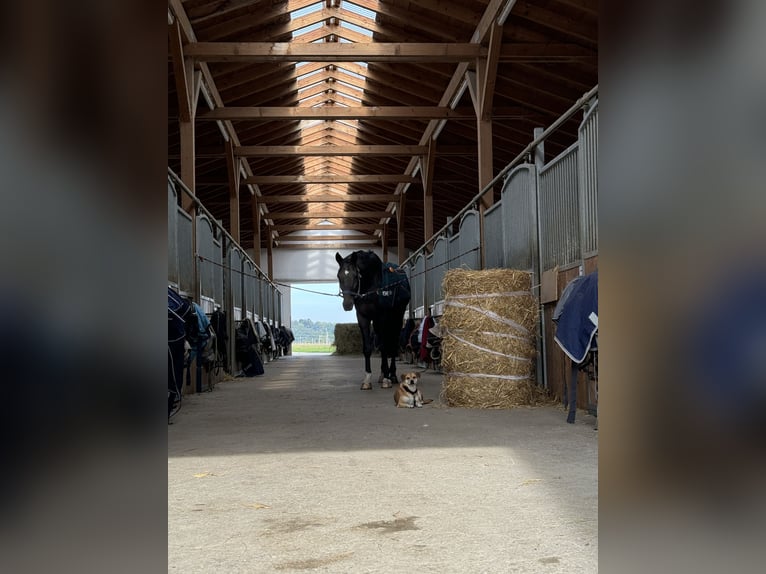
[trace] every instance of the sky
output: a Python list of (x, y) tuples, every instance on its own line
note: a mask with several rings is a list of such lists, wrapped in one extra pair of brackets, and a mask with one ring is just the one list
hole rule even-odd
[(332, 294), (333, 297), (309, 293), (295, 288), (291, 290), (291, 318), (293, 322), (301, 319), (310, 319), (315, 322), (319, 321), (337, 323), (356, 323), (356, 315), (354, 310), (347, 312), (343, 310), (340, 297), (335, 296), (339, 291), (338, 281), (330, 283), (293, 283), (292, 286), (313, 291)]

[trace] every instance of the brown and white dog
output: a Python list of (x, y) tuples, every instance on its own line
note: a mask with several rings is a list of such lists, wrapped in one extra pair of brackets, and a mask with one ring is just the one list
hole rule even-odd
[(418, 384), (420, 377), (419, 373), (413, 372), (401, 374), (401, 381), (394, 393), (394, 401), (397, 407), (410, 408), (421, 407), (425, 404), (431, 403), (434, 400), (430, 399), (424, 400), (421, 392), (418, 388)]

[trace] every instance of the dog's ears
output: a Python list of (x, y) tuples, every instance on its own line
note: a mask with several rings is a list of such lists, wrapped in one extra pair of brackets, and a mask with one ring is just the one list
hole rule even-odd
[(336, 257), (335, 255), (336, 260), (341, 267), (343, 263), (343, 257), (338, 253), (340, 252), (336, 252)]
[(405, 374), (401, 374), (400, 377), (400, 381), (403, 382), (405, 381), (406, 376)]

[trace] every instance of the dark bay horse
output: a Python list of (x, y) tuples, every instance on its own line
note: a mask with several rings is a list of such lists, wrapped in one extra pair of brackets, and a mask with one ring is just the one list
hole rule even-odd
[(356, 309), (357, 320), (362, 337), (366, 376), (360, 389), (369, 391), (372, 387), (370, 358), (374, 347), (374, 339), (377, 335), (382, 357), (379, 382), (383, 388), (391, 388), (392, 381), (396, 379), (396, 359), (399, 348), (399, 335), (402, 328), (404, 314), (410, 299), (409, 283), (404, 273), (386, 269), (378, 256), (373, 251), (356, 251), (344, 258), (336, 252), (336, 259), (339, 265), (338, 277), (344, 310)]

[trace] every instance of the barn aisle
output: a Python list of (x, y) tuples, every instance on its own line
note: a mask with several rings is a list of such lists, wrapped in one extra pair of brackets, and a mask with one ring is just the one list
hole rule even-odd
[[(564, 410), (551, 407), (494, 411), (448, 408), (438, 403), (440, 376), (426, 371), (423, 381), (424, 396), (437, 400), (421, 409), (395, 409), (391, 390), (360, 391), (362, 358), (358, 357), (284, 357), (267, 365), (266, 376), (220, 383), (212, 393), (189, 396), (168, 430), (168, 572), (201, 573), (321, 572), (336, 573), (550, 573), (597, 573), (597, 465), (598, 437), (592, 417), (579, 415), (576, 425), (566, 425)], [(399, 373), (412, 369), (407, 364), (399, 366)]]

